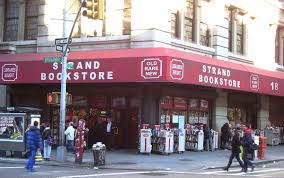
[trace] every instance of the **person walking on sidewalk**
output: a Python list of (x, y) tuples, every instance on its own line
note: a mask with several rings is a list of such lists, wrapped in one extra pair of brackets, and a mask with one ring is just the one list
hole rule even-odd
[(235, 157), (236, 158), (242, 168), (242, 171), (244, 171), (244, 165), (242, 161), (241, 161), (239, 156), (240, 152), (240, 145), (241, 145), (239, 133), (236, 131), (235, 130), (234, 135), (232, 139), (231, 146), (232, 146), (231, 153), (228, 164), (227, 165), (224, 169), (223, 167), (224, 170), (228, 171), (232, 163), (232, 161)]
[(38, 122), (36, 121), (34, 121), (34, 126), (31, 126), (27, 132), (26, 131), (26, 136), (27, 142), (26, 140), (27, 146), (27, 147), (30, 151), (30, 155), (27, 161), (26, 165), (26, 169), (29, 171), (33, 171), (33, 167), (35, 163), (35, 156), (38, 149), (43, 150), (43, 146), (42, 139), (41, 135), (40, 130), (38, 127)]
[(252, 138), (251, 132), (253, 131), (248, 127), (244, 130), (244, 136), (242, 140), (243, 152), (244, 169), (245, 172), (247, 172), (248, 165), (249, 166), (251, 167), (251, 171), (254, 171), (255, 166), (254, 165), (248, 158), (248, 155), (251, 150), (250, 149), (252, 145), (254, 142)]
[(75, 152), (74, 148), (74, 144), (75, 130), (73, 126), (73, 122), (70, 122), (68, 127), (65, 131), (66, 138), (67, 142), (66, 146), (67, 150), (67, 152), (70, 152), (74, 153)]
[(44, 160), (48, 161), (50, 160), (51, 152), (51, 146), (53, 143), (51, 130), (49, 124), (46, 124), (46, 126), (43, 132), (44, 148)]
[(225, 123), (221, 128), (221, 148), (224, 149), (228, 149), (229, 145), (227, 144), (229, 144), (230, 132), (229, 124), (227, 123)]

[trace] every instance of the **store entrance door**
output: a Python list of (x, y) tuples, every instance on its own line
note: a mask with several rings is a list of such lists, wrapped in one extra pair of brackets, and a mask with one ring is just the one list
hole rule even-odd
[(117, 134), (115, 134), (114, 142), (114, 146), (117, 148), (128, 149), (136, 149), (137, 147), (137, 143), (138, 123), (138, 109), (115, 109), (113, 113), (113, 117), (112, 118), (114, 123), (117, 128)]

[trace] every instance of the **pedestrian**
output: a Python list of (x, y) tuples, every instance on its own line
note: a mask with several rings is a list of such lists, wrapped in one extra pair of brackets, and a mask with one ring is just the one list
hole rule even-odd
[(230, 124), (226, 123), (221, 127), (221, 148), (224, 149), (228, 149), (229, 139), (230, 136), (229, 125)]
[(67, 142), (66, 146), (67, 152), (72, 152), (73, 154), (75, 150), (74, 149), (74, 144), (75, 130), (73, 126), (73, 122), (70, 122), (68, 127), (65, 131), (64, 134), (65, 132)]
[(209, 147), (210, 145), (209, 144), (210, 130), (209, 128), (205, 123), (203, 128), (204, 134), (204, 149), (205, 151), (209, 151)]
[(46, 126), (43, 132), (44, 148), (44, 160), (49, 161), (51, 156), (51, 146), (53, 143), (52, 134), (51, 129), (49, 124), (46, 124)]
[(251, 171), (253, 172), (255, 167), (253, 163), (248, 159), (248, 154), (250, 153), (252, 145), (253, 145), (254, 141), (253, 141), (251, 133), (252, 131), (248, 126), (244, 131), (244, 135), (242, 140), (243, 152), (244, 169), (244, 170), (246, 173), (249, 165), (251, 167)]
[(105, 132), (106, 130), (106, 144), (107, 150), (111, 150), (112, 146), (113, 138), (113, 125), (111, 119), (111, 118), (108, 117), (107, 120), (106, 127)]
[(35, 120), (33, 126), (30, 127), (26, 133), (26, 140), (27, 148), (29, 149), (30, 153), (30, 155), (27, 161), (26, 166), (27, 171), (33, 171), (33, 167), (35, 163), (35, 156), (38, 149), (43, 150), (42, 136), (41, 138), (40, 130), (38, 127), (38, 122), (36, 121)]
[(44, 130), (46, 126), (45, 122), (44, 124), (43, 122), (40, 126), (40, 132), (42, 136)]
[(232, 163), (232, 161), (235, 157), (239, 163), (239, 164), (242, 168), (241, 172), (242, 171), (244, 171), (244, 165), (242, 161), (240, 159), (240, 155), (239, 157), (240, 151), (240, 144), (241, 146), (240, 137), (238, 131), (236, 131), (235, 130), (234, 135), (231, 142), (232, 150), (231, 148), (231, 153), (228, 164), (227, 165), (224, 169), (224, 170), (228, 171)]

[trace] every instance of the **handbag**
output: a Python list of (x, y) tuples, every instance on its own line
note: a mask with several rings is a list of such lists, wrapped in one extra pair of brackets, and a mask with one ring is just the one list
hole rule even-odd
[(53, 139), (50, 135), (47, 139), (47, 144), (49, 145), (53, 145), (54, 141), (53, 143)]
[(254, 143), (252, 145), (251, 143), (251, 148), (249, 149), (254, 150), (258, 150), (258, 145)]

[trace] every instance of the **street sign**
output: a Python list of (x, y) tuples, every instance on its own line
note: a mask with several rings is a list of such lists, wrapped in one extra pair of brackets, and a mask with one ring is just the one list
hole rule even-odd
[(68, 62), (67, 65), (67, 69), (74, 69), (74, 63), (72, 62)]
[(53, 62), (51, 63), (56, 62), (60, 63), (61, 61), (61, 57), (46, 57), (44, 58), (43, 59), (44, 63), (45, 63)]
[[(55, 40), (55, 45), (60, 45), (67, 44), (67, 42), (68, 38), (58, 38), (56, 39)], [(71, 44), (72, 40), (72, 38), (69, 39), (69, 44)]]
[[(58, 51), (63, 52), (64, 48), (63, 49), (63, 45), (56, 45), (56, 51)], [(68, 46), (67, 51), (68, 54), (70, 52), (70, 48)]]
[(63, 51), (63, 45), (56, 45), (56, 51), (64, 52)]

